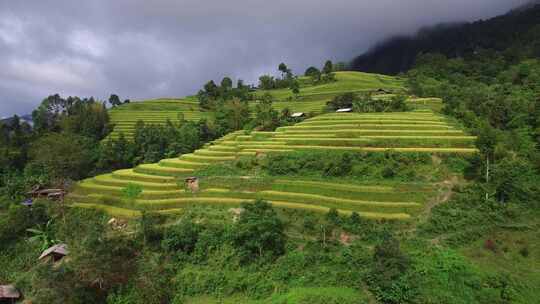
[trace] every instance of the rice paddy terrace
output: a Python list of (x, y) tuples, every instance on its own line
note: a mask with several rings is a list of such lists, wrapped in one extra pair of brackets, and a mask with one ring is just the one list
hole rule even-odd
[[(82, 207), (101, 208), (118, 215), (135, 216), (142, 210), (157, 210), (161, 212), (176, 212), (191, 204), (207, 204), (219, 206), (238, 206), (241, 202), (258, 198), (266, 200), (277, 207), (326, 212), (331, 208), (336, 208), (340, 213), (349, 214), (354, 211), (367, 218), (382, 219), (408, 219), (421, 212), (429, 189), (425, 189), (425, 185), (375, 185), (349, 184), (338, 181), (326, 180), (322, 181), (279, 178), (267, 179), (260, 183), (256, 177), (251, 176), (230, 178), (215, 176), (201, 177), (199, 192), (195, 193), (188, 191), (183, 184), (185, 177), (193, 175), (212, 164), (236, 160), (240, 157), (307, 150), (356, 151), (368, 151), (377, 152), (391, 150), (403, 153), (416, 152), (435, 154), (457, 153), (462, 154), (475, 153), (474, 143), (475, 137), (466, 134), (450, 120), (431, 111), (414, 111), (398, 113), (336, 113), (320, 115), (292, 126), (279, 128), (274, 132), (252, 132), (248, 134), (242, 131), (235, 132), (208, 144), (193, 153), (182, 155), (178, 158), (166, 159), (154, 164), (143, 164), (132, 169), (122, 170), (88, 179), (79, 184), (72, 195), (77, 201), (76, 206)], [(128, 184), (139, 184), (144, 190), (137, 199), (128, 202), (122, 198), (122, 191)]]
[(114, 125), (114, 129), (110, 136), (112, 138), (117, 138), (122, 132), (127, 138), (131, 138), (135, 131), (135, 126), (138, 121), (141, 120), (148, 124), (163, 124), (168, 120), (177, 123), (181, 118), (190, 121), (196, 121), (204, 117), (206, 113), (200, 111), (197, 100), (186, 98), (188, 99), (158, 99), (141, 102), (134, 102), (113, 108), (109, 112), (111, 121)]
[[(299, 77), (302, 84), (301, 92), (297, 100), (288, 100), (294, 96), (289, 89), (285, 89), (266, 91), (256, 91), (255, 95), (260, 96), (268, 91), (276, 100), (273, 104), (274, 108), (279, 111), (288, 108), (293, 112), (318, 113), (322, 112), (327, 102), (337, 95), (347, 92), (358, 92), (382, 89), (397, 91), (403, 90), (403, 81), (395, 77), (390, 76), (357, 72), (336, 72), (337, 81), (319, 85), (311, 85), (306, 77)], [(167, 120), (178, 122), (180, 118), (190, 121), (195, 121), (211, 115), (207, 112), (201, 111), (195, 96), (181, 99), (159, 99), (135, 102), (110, 109), (111, 122), (115, 125), (110, 138), (117, 138), (122, 132), (126, 138), (131, 138), (134, 132), (137, 121), (141, 120), (148, 124), (164, 124)], [(249, 105), (254, 109), (257, 103), (253, 102)], [(433, 102), (426, 103), (424, 99), (423, 104), (427, 105), (431, 106)], [(435, 104), (440, 105), (440, 100), (435, 99)], [(415, 102), (411, 99), (411, 104), (421, 104)]]

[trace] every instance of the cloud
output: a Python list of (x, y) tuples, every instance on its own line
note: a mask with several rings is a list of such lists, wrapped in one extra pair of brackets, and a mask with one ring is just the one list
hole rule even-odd
[(74, 1), (70, 0), (42, 1), (16, 1), (0, 0), (0, 116), (16, 113), (28, 113), (47, 95), (56, 93), (104, 98), (113, 93), (132, 100), (164, 96), (171, 97), (196, 93), (205, 81), (228, 76), (254, 82), (262, 73), (274, 73), (278, 64), (283, 61), (289, 64), (297, 74), (310, 65), (321, 65), (325, 59), (348, 60), (366, 50), (378, 41), (391, 35), (411, 33), (424, 26), (441, 22), (464, 21), (490, 17), (503, 13), (528, 0), (409, 0), (403, 1), (387, 0), (369, 1), (347, 0), (324, 1), (320, 0), (233, 0), (225, 1), (203, 0), (115, 0)]

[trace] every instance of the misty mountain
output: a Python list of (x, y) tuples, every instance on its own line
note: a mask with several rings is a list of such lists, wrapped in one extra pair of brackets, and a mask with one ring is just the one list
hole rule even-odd
[[(528, 5), (514, 10), (506, 14), (491, 19), (459, 24), (443, 24), (428, 28), (421, 29), (415, 36), (401, 36), (391, 38), (377, 45), (368, 52), (353, 59), (351, 66), (352, 70), (390, 74), (395, 74), (406, 71), (413, 66), (417, 55), (423, 53), (438, 53), (443, 54), (450, 58), (469, 56), (481, 49), (488, 49), (496, 51), (505, 51), (507, 56), (511, 56), (517, 53), (530, 52), (529, 57), (540, 57), (540, 5), (535, 2)], [(528, 48), (522, 48), (525, 44)]]

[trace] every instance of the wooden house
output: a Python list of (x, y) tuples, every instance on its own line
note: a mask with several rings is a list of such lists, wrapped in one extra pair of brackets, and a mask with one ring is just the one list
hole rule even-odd
[(67, 256), (69, 252), (68, 253), (67, 245), (65, 244), (57, 244), (43, 251), (39, 258), (39, 260), (45, 260), (49, 259), (54, 262), (56, 262)]
[(19, 291), (12, 285), (0, 285), (0, 303), (14, 303), (19, 299), (21, 298), (21, 295)]

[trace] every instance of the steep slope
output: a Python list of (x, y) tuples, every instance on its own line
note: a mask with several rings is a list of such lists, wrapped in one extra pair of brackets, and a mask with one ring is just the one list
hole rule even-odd
[[(214, 163), (233, 161), (243, 156), (256, 156), (261, 154), (300, 151), (328, 151), (383, 152), (390, 149), (397, 152), (446, 153), (468, 154), (477, 152), (474, 146), (475, 137), (467, 135), (447, 118), (429, 111), (356, 114), (355, 113), (327, 114), (318, 116), (293, 126), (279, 128), (274, 132), (252, 132), (248, 135), (242, 131), (232, 133), (207, 145), (203, 149), (171, 159), (165, 159), (155, 164), (144, 164), (132, 169), (118, 171), (86, 180), (78, 185), (73, 197), (77, 198), (77, 206), (103, 208), (111, 212), (130, 216), (146, 209), (176, 212), (180, 208), (191, 204), (238, 205), (244, 201), (259, 198), (267, 200), (277, 207), (326, 212), (333, 207), (344, 213), (358, 212), (362, 217), (381, 219), (408, 219), (422, 209), (424, 188), (413, 185), (378, 186), (374, 185), (349, 184), (327, 181), (272, 179), (265, 180), (249, 191), (239, 190), (237, 185), (248, 182), (256, 177), (238, 177), (236, 181), (218, 176), (209, 176), (201, 179), (201, 190), (196, 193), (189, 192), (183, 184), (184, 178)], [(138, 184), (144, 190), (139, 198), (130, 202), (123, 199), (122, 192), (128, 184)]]
[(540, 57), (540, 5), (534, 3), (528, 6), (488, 20), (481, 20), (471, 23), (448, 25), (440, 25), (430, 28), (423, 29), (416, 35), (412, 37), (394, 37), (378, 45), (371, 50), (354, 59), (351, 64), (353, 70), (368, 72), (389, 74), (391, 75), (406, 71), (412, 67), (418, 54), (433, 53), (442, 54), (450, 58), (471, 56), (482, 50), (505, 51), (508, 58), (516, 57), (516, 54), (527, 54), (525, 56)]

